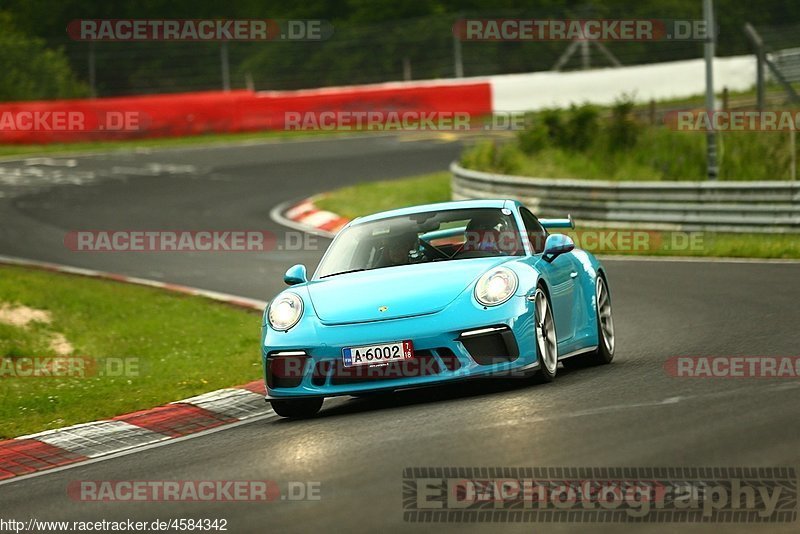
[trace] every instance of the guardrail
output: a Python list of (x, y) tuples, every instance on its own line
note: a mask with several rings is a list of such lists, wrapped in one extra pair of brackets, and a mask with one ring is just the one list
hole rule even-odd
[(553, 179), (503, 175), (464, 169), (454, 162), (450, 168), (452, 175), (452, 196), (454, 200), (481, 198), (514, 198), (523, 202), (539, 217), (561, 217), (569, 213), (581, 224), (587, 226), (632, 226), (646, 228), (694, 231), (755, 232), (800, 232), (800, 182), (763, 181), (743, 182), (684, 182), (680, 181), (658, 182), (618, 182), (591, 180)]

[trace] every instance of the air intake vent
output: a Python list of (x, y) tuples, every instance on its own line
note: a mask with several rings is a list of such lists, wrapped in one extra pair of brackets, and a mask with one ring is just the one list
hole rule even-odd
[(280, 353), (282, 352), (268, 354), (267, 361), (267, 384), (269, 388), (290, 388), (299, 386), (305, 373), (305, 366), (309, 356), (302, 351), (290, 351), (292, 352)]
[(474, 335), (469, 332), (465, 332), (458, 338), (475, 361), (481, 365), (489, 365), (508, 362), (516, 360), (519, 355), (519, 349), (512, 331), (506, 327), (491, 327), (476, 331)]

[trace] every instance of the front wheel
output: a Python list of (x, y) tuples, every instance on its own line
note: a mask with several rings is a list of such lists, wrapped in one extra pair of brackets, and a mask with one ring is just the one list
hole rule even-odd
[(558, 364), (557, 340), (554, 321), (549, 299), (542, 287), (538, 287), (534, 296), (535, 308), (535, 330), (537, 357), (539, 367), (534, 376), (535, 380), (539, 382), (550, 382), (555, 378)]
[(294, 419), (299, 419), (310, 418), (317, 414), (321, 407), (324, 399), (320, 398), (299, 399), (287, 400), (271, 400), (270, 403), (275, 413), (282, 417)]

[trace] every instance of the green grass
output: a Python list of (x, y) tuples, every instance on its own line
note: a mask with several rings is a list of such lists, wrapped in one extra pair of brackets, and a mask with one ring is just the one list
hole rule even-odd
[[(543, 178), (565, 178), (622, 181), (701, 181), (706, 179), (706, 138), (703, 133), (671, 131), (665, 127), (644, 127), (635, 147), (629, 150), (611, 151), (600, 140), (584, 151), (547, 146), (532, 154), (524, 154), (513, 141), (504, 145), (497, 145), (491, 141), (483, 141), (465, 151), (461, 159), (462, 166), (477, 170)], [(718, 136), (718, 160), (721, 180), (739, 181), (762, 180), (790, 180), (790, 145), (788, 132), (725, 132)]]
[(98, 359), (101, 369), (108, 369), (109, 362), (127, 361), (131, 371), (128, 375), (75, 377), (0, 377), (0, 438), (7, 438), (52, 428), (109, 417), (155, 406), (205, 392), (258, 379), (261, 375), (258, 343), (260, 326), (260, 314), (237, 309), (198, 297), (177, 295), (155, 289), (81, 277), (13, 267), (0, 267), (0, 303), (26, 306), (51, 312), (52, 324), (33, 323), (24, 328), (0, 324), (0, 358), (56, 355), (49, 346), (49, 339), (54, 332), (62, 333), (74, 348), (73, 356)]
[(343, 188), (332, 192), (326, 193), (314, 199), (315, 205), (321, 209), (328, 210), (350, 219), (359, 216), (400, 207), (450, 200), (450, 175), (447, 171), (397, 180), (369, 182)]
[[(705, 94), (698, 94), (693, 96), (663, 99), (656, 102), (657, 109), (680, 107), (696, 107), (701, 108), (705, 107)], [(730, 103), (741, 101), (750, 101), (754, 104), (750, 107), (755, 108), (755, 104), (757, 96), (756, 87), (749, 88), (751, 89), (736, 91), (729, 91), (729, 95)], [(787, 98), (786, 93), (782, 86), (777, 83), (767, 83), (765, 87), (765, 96), (767, 102), (781, 101)], [(650, 103), (638, 103), (633, 107), (638, 111), (643, 112), (649, 110)], [(723, 91), (718, 89), (714, 95), (721, 105), (723, 97)]]
[(111, 141), (42, 144), (34, 145), (0, 144), (0, 158), (46, 154), (98, 152), (109, 152), (119, 150), (128, 150), (140, 148), (175, 148), (217, 144), (227, 144), (247, 141), (270, 140), (282, 141), (314, 136), (355, 135), (357, 131), (342, 132), (327, 130), (274, 130), (269, 131), (223, 134), (210, 134), (180, 137), (169, 137)]
[[(615, 244), (610, 247), (599, 247), (595, 236), (585, 243), (580, 242), (581, 233), (577, 234), (579, 246), (584, 246), (593, 253), (603, 254), (716, 257), (773, 258), (800, 259), (800, 238), (795, 234), (746, 234), (703, 232), (648, 232), (648, 247), (643, 250), (631, 250), (630, 245), (626, 250)], [(419, 204), (447, 201), (451, 199), (449, 173), (443, 172), (389, 181), (364, 183), (329, 192), (315, 200), (317, 207), (351, 218), (385, 210)], [(593, 232), (599, 229), (582, 227), (578, 225), (577, 232)], [(624, 243), (613, 239), (611, 243)], [(600, 230), (608, 233), (615, 230)]]
[[(612, 179), (653, 180), (706, 180), (706, 136), (699, 132), (675, 132), (662, 128), (646, 128), (638, 145), (629, 154), (618, 153), (611, 157), (603, 157), (603, 153), (597, 152), (588, 156), (594, 161), (600, 160), (606, 162), (604, 173), (591, 176), (598, 179), (610, 175)], [(790, 180), (790, 146), (788, 132), (726, 132), (718, 135), (718, 161), (721, 180), (738, 181), (763, 180)]]

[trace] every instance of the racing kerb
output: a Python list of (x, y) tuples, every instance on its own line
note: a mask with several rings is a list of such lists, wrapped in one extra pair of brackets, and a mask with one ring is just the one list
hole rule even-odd
[(541, 217), (559, 217), (569, 213), (584, 226), (629, 226), (658, 229), (692, 231), (754, 232), (800, 232), (800, 183), (784, 181), (763, 181), (741, 182), (706, 181), (618, 182), (595, 180), (555, 179), (505, 175), (465, 169), (455, 162), (451, 164), (453, 200), (489, 198), (512, 198), (520, 200)]

